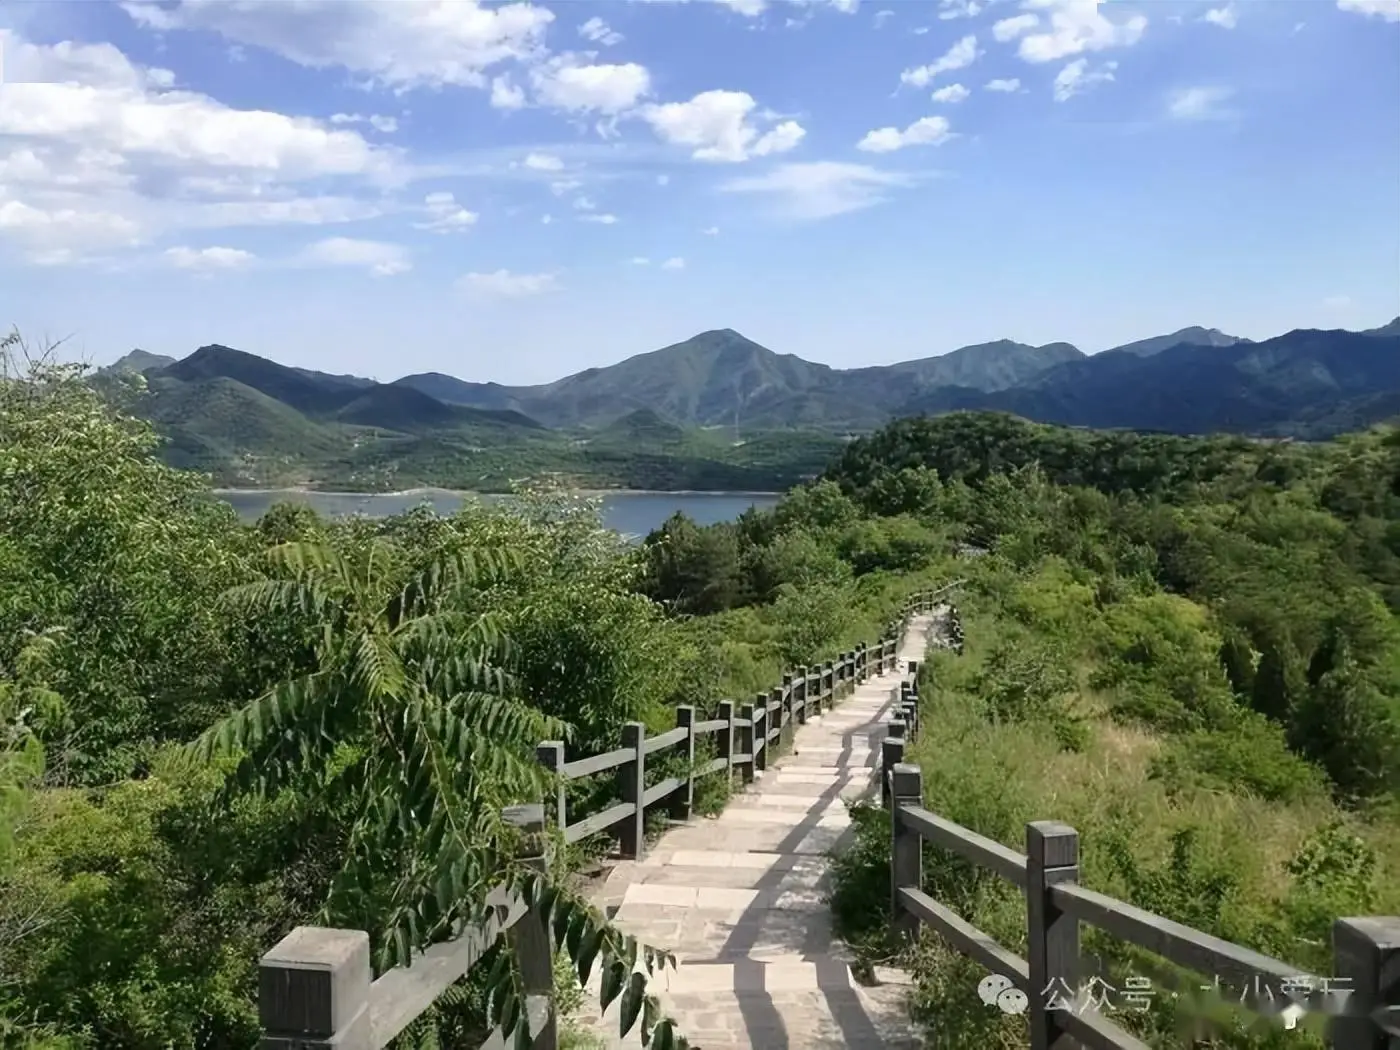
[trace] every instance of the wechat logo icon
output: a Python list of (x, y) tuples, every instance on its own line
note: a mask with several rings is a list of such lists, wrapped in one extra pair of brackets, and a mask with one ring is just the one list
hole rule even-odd
[(1028, 1007), (1028, 998), (1024, 992), (1014, 987), (1011, 980), (1003, 975), (994, 974), (984, 977), (978, 984), (978, 996), (986, 1005), (996, 1007), (1006, 1014), (1013, 1015), (1024, 1013)]

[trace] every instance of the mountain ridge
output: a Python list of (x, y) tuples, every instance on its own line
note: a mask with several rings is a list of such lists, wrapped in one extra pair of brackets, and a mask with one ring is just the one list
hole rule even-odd
[(1400, 319), (1368, 331), (1297, 329), (1258, 343), (1197, 325), (1088, 356), (1070, 343), (1032, 345), (1002, 339), (902, 363), (842, 369), (775, 352), (731, 329), (714, 329), (656, 350), (533, 386), (475, 383), (440, 373), (415, 373), (389, 383), (289, 366), (219, 344), (204, 345), (185, 358), (165, 365), (157, 355), (126, 355), (121, 371), (141, 370), (148, 388), (137, 409), (165, 433), (184, 462), (206, 462), (221, 471), (239, 463), (293, 474), (335, 470), (360, 485), (364, 476), (410, 472), (429, 483), (490, 459), (491, 478), (556, 470), (565, 462), (623, 477), (641, 462), (648, 477), (753, 477), (744, 457), (761, 454), (744, 439), (766, 434), (760, 452), (786, 483), (812, 470), (817, 449), (907, 415), (965, 410), (999, 411), (1050, 423), (1191, 433), (1222, 431), (1273, 436), (1325, 436), (1393, 416), (1400, 401), (1400, 324)]

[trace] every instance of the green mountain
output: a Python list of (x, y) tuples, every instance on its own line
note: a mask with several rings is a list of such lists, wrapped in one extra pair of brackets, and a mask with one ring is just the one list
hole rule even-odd
[(153, 354), (140, 349), (134, 349), (111, 364), (98, 370), (98, 374), (115, 375), (143, 373), (151, 369), (165, 368), (176, 363), (176, 359), (163, 355)]
[(974, 409), (1007, 412), (1038, 421), (1093, 427), (1193, 433), (1225, 431), (1273, 436), (1322, 437), (1389, 418), (1400, 408), (1400, 318), (1370, 332), (1300, 330), (1257, 343), (1196, 326), (1087, 356), (1066, 342), (1035, 347), (1002, 339), (915, 361), (843, 370), (776, 353), (729, 329), (711, 331), (665, 348), (538, 386), (471, 383), (437, 373), (414, 374), (391, 383), (290, 367), (228, 347), (211, 344), (176, 362), (135, 351), (97, 378), (115, 396), (130, 396), (114, 373), (141, 371), (146, 386), (133, 405), (168, 437), (171, 462), (207, 470), (229, 484), (306, 484), (329, 488), (505, 487), (514, 479), (551, 473), (588, 485), (660, 488), (781, 488), (822, 471), (850, 437), (902, 416)]
[(959, 409), (1006, 411), (1036, 421), (1099, 428), (1119, 428), (1185, 433), (1235, 432), (1274, 436), (1322, 437), (1381, 421), (1395, 414), (1395, 392), (1400, 390), (1400, 336), (1341, 331), (1297, 330), (1257, 343), (1241, 341), (1228, 346), (1179, 344), (1144, 357), (1131, 353), (1105, 353), (1055, 367), (1025, 386), (989, 394), (960, 390), (938, 390), (905, 404), (906, 414), (937, 413)]
[(768, 427), (817, 426), (829, 429), (869, 429), (889, 419), (889, 403), (930, 388), (955, 384), (989, 392), (1017, 385), (1064, 361), (1084, 357), (1077, 349), (1064, 342), (1036, 348), (1006, 340), (962, 348), (944, 355), (892, 365), (843, 370), (776, 353), (730, 329), (705, 332), (682, 342), (605, 367), (588, 369), (549, 384), (521, 387), (469, 383), (436, 373), (408, 376), (398, 382), (445, 401), (484, 408), (515, 408), (553, 427), (599, 427), (644, 408), (677, 423), (692, 426)]
[(1226, 347), (1251, 341), (1226, 334), (1217, 329), (1208, 329), (1197, 326), (1192, 326), (1167, 335), (1163, 335), (1133, 342), (1112, 348), (1108, 353), (1124, 353), (1142, 357), (1151, 356), (1179, 345), (1187, 345), (1213, 347)]

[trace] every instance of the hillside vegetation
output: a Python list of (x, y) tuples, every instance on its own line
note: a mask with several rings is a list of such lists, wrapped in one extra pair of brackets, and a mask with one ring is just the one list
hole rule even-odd
[[(1088, 356), (1063, 341), (1036, 347), (1002, 339), (912, 361), (842, 370), (772, 351), (729, 329), (702, 333), (686, 341), (536, 387), (468, 382), (438, 373), (413, 374), (389, 383), (286, 366), (220, 345), (202, 347), (180, 362), (136, 350), (100, 374), (98, 382), (132, 412), (154, 422), (168, 441), (168, 462), (211, 472), (222, 485), (378, 490), (430, 486), (504, 492), (517, 480), (550, 476), (591, 487), (779, 490), (822, 471), (850, 434), (868, 432), (897, 417), (965, 410), (998, 410), (1041, 421), (1182, 433), (1230, 432), (1266, 436), (1324, 437), (1390, 418), (1400, 407), (1400, 336), (1392, 325), (1366, 332), (1298, 330), (1258, 343), (1196, 326)], [(146, 383), (143, 394), (131, 397), (120, 376)]]
[[(1339, 915), (1400, 914), (1400, 496), (1400, 430), (1381, 429), (1314, 446), (1070, 431), (981, 414), (902, 422), (850, 448), (828, 478), (865, 510), (907, 513), (991, 550), (958, 571), (970, 581), (957, 602), (966, 626), (966, 654), (935, 654), (923, 682), (924, 734), (912, 754), (924, 769), (926, 803), (933, 811), (1020, 850), (1027, 820), (1061, 819), (1080, 830), (1083, 880), (1091, 887), (1316, 973), (1330, 973), (1329, 924)], [(1150, 1008), (1113, 1015), (1157, 1047), (1321, 1047), (1318, 1034), (1252, 1027), (1231, 1004), (1185, 992), (1202, 982), (1101, 935), (1084, 940), (1119, 990), (1126, 975), (1147, 975), (1159, 992)], [(1025, 1046), (1024, 1021), (983, 1009), (973, 994), (977, 968), (928, 937), (906, 961), (919, 978), (912, 1008), (949, 1047)], [(834, 905), (841, 926), (872, 961), (900, 950), (887, 939), (888, 817), (862, 810), (859, 846), (841, 859)], [(1024, 954), (1025, 905), (1017, 891), (939, 851), (929, 850), (925, 890), (1014, 950)]]
[[(563, 1009), (580, 999), (579, 978), (642, 950), (581, 900), (572, 873), (598, 842), (562, 854), (547, 887), (516, 863), (500, 807), (552, 791), (534, 755), (539, 740), (567, 737), (571, 755), (615, 747), (622, 722), (640, 718), (654, 731), (673, 727), (677, 702), (703, 706), (771, 687), (784, 663), (822, 661), (886, 625), (909, 594), (946, 572), (944, 537), (915, 521), (867, 519), (832, 484), (797, 493), (773, 515), (752, 514), (724, 535), (713, 616), (689, 616), (672, 566), (691, 535), (713, 535), (679, 520), (666, 526), (671, 542), (632, 546), (601, 525), (597, 507), (552, 489), (438, 518), (423, 508), (392, 519), (324, 521), (306, 508), (282, 503), (249, 527), (210, 494), (209, 479), (162, 464), (151, 426), (114, 411), (72, 368), (0, 370), (0, 1044), (25, 1050), (249, 1050), (256, 1045), (256, 959), (300, 923), (370, 930), (376, 966), (386, 967), (480, 916), (486, 890), (504, 879), (564, 929), (555, 992)], [(478, 1045), (519, 975), (497, 948), (399, 1041), (395, 1050)], [(614, 783), (575, 785), (604, 805)]]

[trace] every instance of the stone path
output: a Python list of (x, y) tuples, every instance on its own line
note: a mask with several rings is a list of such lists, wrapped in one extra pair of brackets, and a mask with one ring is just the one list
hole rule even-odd
[[(899, 651), (899, 671), (870, 679), (825, 715), (796, 728), (792, 752), (772, 764), (749, 789), (735, 796), (718, 819), (699, 819), (670, 829), (640, 862), (621, 862), (610, 874), (596, 903), (613, 912), (617, 925), (652, 945), (675, 952), (680, 966), (651, 983), (667, 1011), (696, 1050), (916, 1050), (923, 1045), (907, 1023), (902, 986), (860, 988), (851, 977), (846, 949), (831, 933), (827, 873), (829, 853), (846, 844), (850, 822), (844, 801), (877, 789), (876, 768), (892, 695), (908, 659), (922, 660), (931, 621), (927, 615), (914, 618)], [(613, 1048), (641, 1046), (637, 1030), (619, 1038), (615, 1004), (603, 1018), (598, 1017), (596, 976), (590, 997), (594, 1013), (575, 1019)]]

